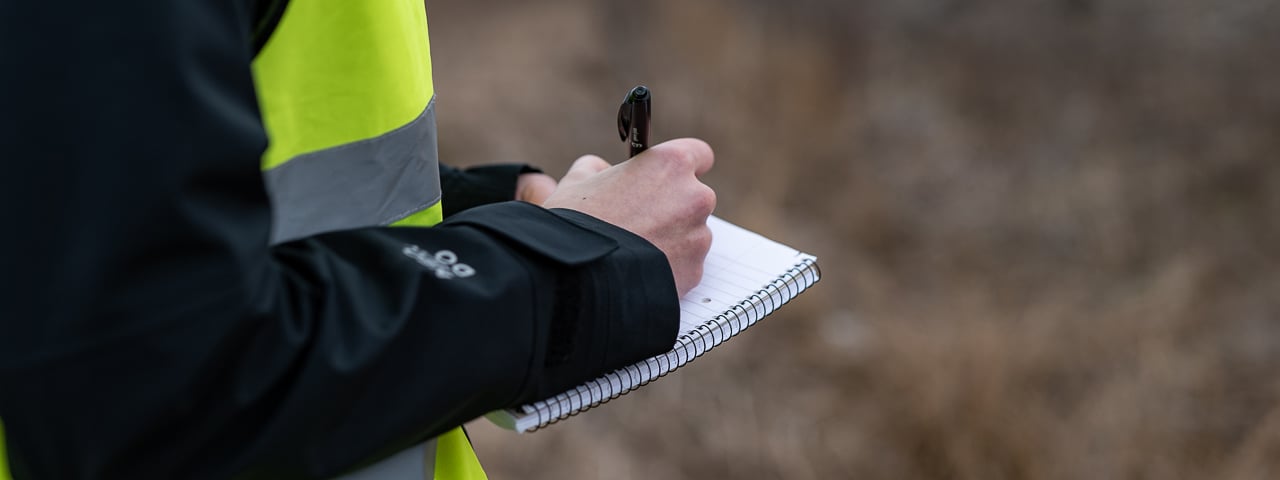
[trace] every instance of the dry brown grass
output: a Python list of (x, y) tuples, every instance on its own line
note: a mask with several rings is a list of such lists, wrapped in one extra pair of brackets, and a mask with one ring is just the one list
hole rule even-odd
[[(826, 276), (818, 287), (767, 321), (678, 374), (544, 432), (522, 437), (473, 423), (472, 435), (491, 475), (497, 478), (1045, 478), (1280, 478), (1280, 106), (1280, 6), (1274, 1), (874, 1), (802, 0), (665, 2), (430, 2), (444, 161), (464, 164), (519, 159), (562, 171), (577, 154), (594, 152), (619, 161), (624, 147), (613, 135), (613, 108), (629, 86), (643, 81), (656, 91), (656, 135), (706, 137), (718, 151), (718, 166), (706, 179), (721, 195), (719, 214), (820, 256)], [(648, 10), (647, 21), (624, 18), (634, 8)]]

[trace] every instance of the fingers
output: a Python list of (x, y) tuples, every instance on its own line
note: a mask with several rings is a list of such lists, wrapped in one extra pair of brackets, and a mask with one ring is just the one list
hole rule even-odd
[(598, 156), (592, 155), (584, 155), (576, 160), (562, 179), (561, 183), (570, 184), (581, 182), (610, 167), (609, 163)]
[(516, 199), (518, 200), (541, 205), (555, 190), (557, 186), (556, 180), (552, 177), (548, 175), (540, 173), (526, 173), (518, 176), (517, 178)]
[(666, 157), (682, 163), (687, 168), (692, 168), (694, 175), (700, 177), (712, 168), (714, 161), (714, 153), (709, 145), (700, 139), (690, 138), (683, 138), (665, 142), (650, 148), (655, 151), (648, 157)]

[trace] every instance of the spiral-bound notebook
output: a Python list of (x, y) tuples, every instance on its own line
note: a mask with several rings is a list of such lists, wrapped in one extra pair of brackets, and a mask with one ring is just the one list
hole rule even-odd
[(553, 397), (514, 409), (498, 410), (485, 416), (500, 427), (522, 432), (533, 431), (618, 397), (677, 369), (739, 333), (779, 308), (820, 279), (816, 257), (801, 252), (715, 217), (711, 217), (707, 223), (713, 234), (713, 243), (706, 259), (702, 282), (681, 299), (681, 333), (672, 350), (610, 373)]

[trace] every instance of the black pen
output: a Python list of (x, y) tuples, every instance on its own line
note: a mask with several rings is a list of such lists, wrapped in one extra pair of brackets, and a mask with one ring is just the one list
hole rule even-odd
[(618, 127), (621, 140), (629, 143), (629, 153), (632, 158), (647, 149), (649, 144), (651, 113), (651, 92), (647, 87), (640, 85), (631, 89), (621, 104), (618, 114)]

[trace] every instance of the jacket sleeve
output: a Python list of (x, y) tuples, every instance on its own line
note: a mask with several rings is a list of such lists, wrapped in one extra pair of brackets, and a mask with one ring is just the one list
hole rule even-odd
[(253, 92), (247, 6), (212, 0), (177, 2), (3, 2), (0, 11), (0, 144), (8, 158), (0, 184), (6, 226), (0, 249), (8, 282), (0, 291), (0, 405), (11, 468), (17, 478), (194, 478), (217, 477), (289, 478), (330, 476), (412, 445), (484, 413), (549, 395), (608, 370), (672, 347), (679, 312), (671, 272), (661, 251), (626, 231), (577, 212), (506, 202), (463, 211), (433, 229), (375, 228), (329, 233), (268, 248), (269, 207), (257, 163), (266, 143)]
[(449, 218), (454, 214), (477, 206), (512, 200), (515, 195), (518, 176), (525, 173), (541, 173), (541, 169), (525, 164), (491, 164), (476, 166), (464, 169), (457, 168), (441, 163), (439, 168), (441, 177), (443, 212), (445, 218)]

